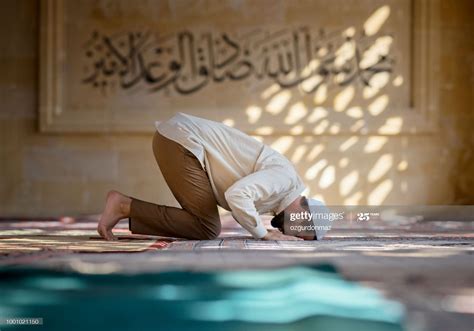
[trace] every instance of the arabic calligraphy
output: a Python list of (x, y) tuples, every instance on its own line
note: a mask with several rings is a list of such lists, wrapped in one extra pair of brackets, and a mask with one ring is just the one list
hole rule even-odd
[(320, 28), (316, 33), (307, 27), (270, 31), (255, 30), (241, 35), (211, 32), (195, 33), (188, 31), (181, 31), (174, 34), (161, 36), (148, 31), (126, 32), (114, 34), (106, 34), (95, 31), (83, 46), (86, 64), (82, 83), (106, 91), (110, 89), (129, 89), (136, 86), (146, 88), (149, 92), (172, 91), (182, 95), (187, 95), (198, 92), (211, 83), (220, 83), (228, 81), (241, 81), (246, 79), (271, 80), (283, 88), (291, 88), (297, 86), (305, 93), (313, 93), (323, 84), (330, 86), (344, 86), (358, 81), (365, 86), (370, 86), (370, 79), (379, 72), (392, 72), (395, 62), (389, 51), (382, 51), (377, 54), (375, 60), (363, 65), (362, 56), (376, 41), (385, 36), (365, 36), (362, 31), (360, 34), (345, 35), (339, 31), (329, 33)]

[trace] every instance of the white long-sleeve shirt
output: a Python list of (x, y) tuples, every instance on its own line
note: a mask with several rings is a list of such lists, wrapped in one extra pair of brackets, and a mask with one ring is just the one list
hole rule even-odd
[(194, 154), (208, 174), (213, 192), (219, 205), (225, 209), (230, 211), (237, 222), (256, 238), (263, 238), (267, 233), (259, 215), (267, 213), (277, 214), (282, 211), (301, 194), (305, 187), (291, 162), (275, 150), (238, 130), (220, 123), (181, 113), (178, 113), (169, 120), (155, 123), (156, 128), (160, 134), (178, 143)]

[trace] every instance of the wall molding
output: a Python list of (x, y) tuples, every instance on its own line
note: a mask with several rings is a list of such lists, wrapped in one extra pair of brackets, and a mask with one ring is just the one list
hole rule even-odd
[[(436, 133), (439, 128), (439, 95), (440, 59), (439, 51), (440, 45), (439, 0), (412, 0), (412, 50), (411, 106), (403, 109), (387, 109), (381, 116), (359, 120), (359, 126), (355, 125), (356, 120), (341, 122), (341, 129), (333, 133), (329, 127), (317, 132), (318, 135), (383, 135), (428, 134)], [(152, 118), (148, 124), (111, 115), (93, 119), (82, 120), (81, 115), (64, 108), (64, 81), (66, 77), (65, 66), (66, 54), (64, 37), (64, 0), (41, 0), (40, 5), (41, 24), (40, 29), (39, 107), (39, 131), (46, 133), (105, 133), (110, 132), (125, 133), (148, 133), (153, 131)], [(260, 135), (314, 135), (314, 124), (304, 123), (301, 130), (292, 131), (287, 126), (276, 124), (273, 131), (267, 134), (259, 134), (255, 127), (238, 127), (248, 133)], [(403, 123), (397, 130), (397, 119)], [(390, 123), (396, 125), (390, 129)], [(237, 108), (228, 111), (239, 111)]]

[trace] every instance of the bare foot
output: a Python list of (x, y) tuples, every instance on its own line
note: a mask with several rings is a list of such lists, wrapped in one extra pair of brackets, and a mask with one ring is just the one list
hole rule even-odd
[(103, 212), (100, 218), (98, 225), (97, 230), (101, 237), (107, 240), (116, 240), (115, 236), (113, 235), (112, 230), (119, 221), (121, 219), (129, 216), (129, 211), (130, 207), (131, 199), (117, 191), (112, 190), (108, 192), (106, 200), (106, 204)]

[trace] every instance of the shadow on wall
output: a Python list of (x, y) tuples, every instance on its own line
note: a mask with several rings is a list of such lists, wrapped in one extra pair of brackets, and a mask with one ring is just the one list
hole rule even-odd
[[(287, 156), (296, 165), (308, 186), (306, 194), (314, 198), (325, 200), (329, 203), (360, 204), (378, 205), (386, 202), (392, 192), (397, 190), (402, 194), (406, 193), (410, 187), (406, 179), (395, 183), (394, 172), (405, 172), (409, 166), (406, 150), (408, 138), (398, 137), (401, 149), (387, 151), (388, 136), (401, 132), (404, 123), (402, 117), (385, 115), (391, 99), (385, 91), (388, 87), (396, 89), (404, 86), (404, 77), (400, 75), (393, 77), (390, 70), (368, 71), (367, 82), (359, 86), (346, 84), (349, 73), (341, 70), (333, 74), (323, 73), (313, 76), (291, 91), (275, 84), (265, 89), (260, 96), (261, 103), (249, 105), (245, 111), (246, 123), (235, 116), (221, 119), (226, 125), (238, 127), (256, 124), (255, 137)], [(374, 67), (383, 58), (388, 56), (394, 38), (386, 35), (379, 37), (361, 54), (357, 54), (355, 43), (351, 38), (356, 32), (355, 27), (350, 27), (341, 32), (347, 39), (333, 54), (332, 62), (337, 66), (341, 66), (350, 61), (358, 60), (357, 67), (361, 70)], [(382, 6), (367, 19), (363, 27), (364, 35), (374, 36), (390, 16), (390, 6)], [(376, 128), (377, 135), (368, 135), (365, 122), (372, 121), (378, 117), (383, 118), (382, 124)], [(289, 129), (288, 134), (281, 136), (276, 128), (265, 123), (281, 123)], [(318, 68), (323, 60), (313, 59), (302, 71), (302, 77), (306, 71)], [(328, 50), (322, 47), (317, 54), (320, 59), (327, 59)], [(310, 102), (301, 102), (302, 98), (307, 98), (307, 90), (313, 90)], [(311, 132), (307, 132), (308, 124), (311, 128)]]

